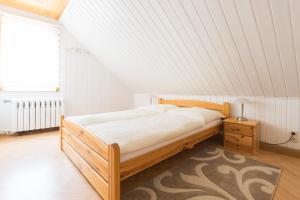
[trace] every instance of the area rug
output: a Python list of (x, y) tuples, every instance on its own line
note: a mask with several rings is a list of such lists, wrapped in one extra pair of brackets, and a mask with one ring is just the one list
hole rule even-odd
[(273, 198), (281, 172), (280, 168), (264, 163), (249, 159), (245, 156), (225, 151), (222, 147), (214, 145), (210, 143), (202, 143), (192, 150), (183, 152), (122, 182), (122, 200), (269, 200)]

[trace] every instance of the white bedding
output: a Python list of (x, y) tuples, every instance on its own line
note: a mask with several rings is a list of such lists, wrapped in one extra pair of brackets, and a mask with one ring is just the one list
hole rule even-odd
[(154, 145), (151, 146), (132, 153), (126, 154), (121, 154), (121, 162), (123, 162), (139, 156), (149, 152), (163, 147), (167, 145), (180, 140), (184, 138), (185, 137), (192, 135), (198, 132), (203, 131), (218, 125), (222, 124), (222, 120), (220, 119), (216, 119), (218, 120), (215, 120), (202, 127), (187, 133), (181, 135), (171, 140), (161, 142), (161, 143)]
[(126, 120), (154, 114), (158, 113), (156, 112), (151, 110), (145, 109), (134, 109), (132, 110), (128, 110), (115, 112), (101, 113), (91, 114), (87, 115), (77, 116), (68, 117), (67, 120), (80, 125), (85, 126), (93, 124), (99, 124), (114, 121), (122, 120)]
[(100, 113), (91, 114), (87, 115), (76, 116), (68, 117), (67, 120), (82, 126), (87, 126), (87, 125), (104, 123), (113, 121), (126, 120), (140, 117), (150, 115), (166, 112), (172, 109), (174, 109), (179, 108), (173, 105), (165, 104), (157, 104), (153, 105), (148, 105), (140, 107), (136, 109), (120, 111), (116, 112)]
[(205, 121), (202, 119), (197, 119), (189, 118), (184, 116), (168, 114), (169, 113), (160, 113), (153, 115), (145, 116), (137, 118), (119, 121), (115, 121), (99, 124), (94, 124), (85, 126), (86, 129), (94, 134), (103, 140), (108, 143), (118, 143), (120, 147), (121, 154), (126, 154), (134, 152), (146, 147), (148, 147), (164, 141), (173, 139), (184, 133), (189, 132), (205, 125)]
[(109, 113), (89, 115), (77, 117), (70, 117), (65, 119), (68, 120), (79, 125), (103, 140), (109, 144), (116, 143), (120, 146), (121, 156), (121, 160), (135, 153), (146, 149), (150, 149), (155, 146), (161, 144), (181, 138), (194, 131), (199, 130), (217, 119), (219, 119), (223, 116), (214, 111), (210, 112), (209, 110), (203, 109), (190, 109), (166, 106), (165, 108), (160, 105), (158, 109), (153, 109), (153, 106), (149, 107), (145, 107), (142, 109), (138, 109)]

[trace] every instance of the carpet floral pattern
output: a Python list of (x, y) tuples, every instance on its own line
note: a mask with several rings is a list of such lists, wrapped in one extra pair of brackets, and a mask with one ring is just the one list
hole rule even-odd
[[(274, 193), (282, 170), (277, 167), (253, 160), (249, 159), (245, 156), (225, 151), (222, 148), (203, 144), (188, 153), (189, 155), (176, 163), (176, 156), (173, 160), (174, 165), (151, 178), (141, 183), (137, 186), (126, 192), (122, 195), (122, 200), (268, 200), (272, 199)], [(137, 176), (146, 176), (147, 170)]]

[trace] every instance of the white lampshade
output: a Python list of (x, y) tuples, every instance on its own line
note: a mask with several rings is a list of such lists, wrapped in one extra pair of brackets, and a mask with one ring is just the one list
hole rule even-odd
[(250, 104), (251, 103), (249, 99), (245, 98), (239, 98), (235, 100), (234, 103), (237, 104)]

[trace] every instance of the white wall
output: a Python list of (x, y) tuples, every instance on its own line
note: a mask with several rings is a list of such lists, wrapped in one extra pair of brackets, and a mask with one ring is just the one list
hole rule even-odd
[[(269, 143), (278, 143), (286, 140), (289, 136), (289, 132), (294, 131), (297, 133), (297, 139), (300, 140), (300, 98), (284, 97), (247, 97), (252, 103), (245, 106), (245, 116), (251, 119), (256, 119), (261, 121), (260, 138), (261, 141)], [(139, 94), (134, 94), (134, 107), (142, 106), (151, 102), (150, 100), (151, 96), (155, 98), (159, 97), (163, 98), (172, 99), (179, 98), (201, 100), (219, 103), (223, 103), (225, 101), (230, 103), (231, 116), (236, 116), (240, 114), (240, 106), (233, 103), (237, 97), (223, 96), (208, 96), (186, 95), (161, 95)], [(290, 143), (283, 145), (290, 148), (300, 149), (300, 142), (294, 143)]]
[(118, 80), (91, 54), (66, 31), (64, 30), (62, 34), (61, 54), (62, 74), (62, 95), (64, 99), (65, 107), (65, 115), (78, 115), (99, 112), (106, 112), (127, 109), (132, 107), (132, 93)]

